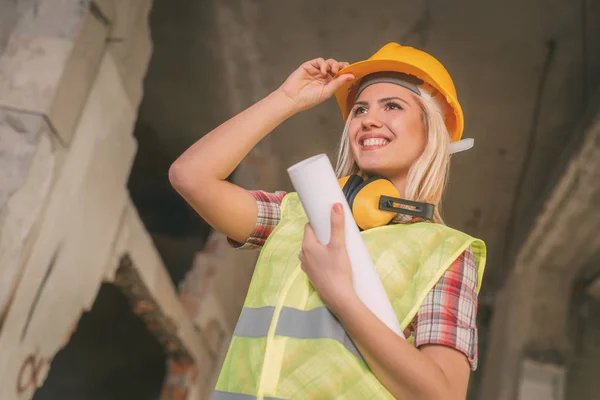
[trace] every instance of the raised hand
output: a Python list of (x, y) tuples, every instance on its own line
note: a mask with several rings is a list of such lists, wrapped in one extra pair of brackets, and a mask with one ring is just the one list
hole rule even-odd
[(333, 95), (335, 91), (345, 83), (354, 79), (354, 76), (350, 74), (343, 74), (334, 79), (335, 75), (345, 67), (349, 65), (347, 62), (339, 62), (333, 59), (324, 60), (323, 58), (319, 58), (305, 62), (295, 71), (291, 74), (279, 89), (288, 97), (294, 101), (299, 111), (308, 109), (328, 99)]

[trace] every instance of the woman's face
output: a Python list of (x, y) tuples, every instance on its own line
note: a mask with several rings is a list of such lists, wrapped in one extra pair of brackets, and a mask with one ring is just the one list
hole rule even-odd
[(424, 124), (421, 117), (421, 108), (415, 99), (416, 95), (404, 87), (391, 83), (378, 83), (365, 88), (357, 99), (351, 113), (352, 119), (349, 126), (348, 136), (354, 156), (360, 170), (370, 175), (380, 175), (392, 180), (405, 179), (411, 166), (421, 155), (426, 145), (427, 137)]

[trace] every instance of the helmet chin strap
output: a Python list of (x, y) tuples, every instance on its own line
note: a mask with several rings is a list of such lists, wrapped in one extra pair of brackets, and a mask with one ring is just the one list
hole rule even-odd
[(451, 143), (449, 149), (449, 154), (452, 154), (462, 152), (471, 149), (474, 145), (474, 139), (470, 138), (467, 138)]

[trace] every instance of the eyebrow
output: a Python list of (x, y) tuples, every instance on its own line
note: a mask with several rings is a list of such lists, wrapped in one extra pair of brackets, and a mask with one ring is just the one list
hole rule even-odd
[[(398, 100), (402, 102), (403, 102), (410, 107), (411, 105), (405, 100), (399, 97), (394, 97), (388, 97), (378, 100), (378, 103), (383, 103), (392, 100)], [(355, 105), (366, 105), (370, 104), (366, 101), (359, 101), (355, 102)]]

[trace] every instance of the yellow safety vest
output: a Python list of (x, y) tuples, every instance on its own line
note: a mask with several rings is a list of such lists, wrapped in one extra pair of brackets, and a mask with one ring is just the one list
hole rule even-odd
[[(296, 192), (285, 196), (281, 206), (281, 219), (261, 251), (242, 312), (235, 329), (212, 400), (289, 399), (382, 399), (393, 398), (371, 371), (343, 328), (326, 307), (301, 268), (298, 256), (307, 219)], [(485, 243), (443, 225), (423, 222), (424, 223), (390, 225), (368, 230), (361, 233), (402, 328), (406, 328), (418, 311), (426, 296), (451, 264), (471, 245), (478, 269), (478, 292), (480, 287), (485, 263)]]

